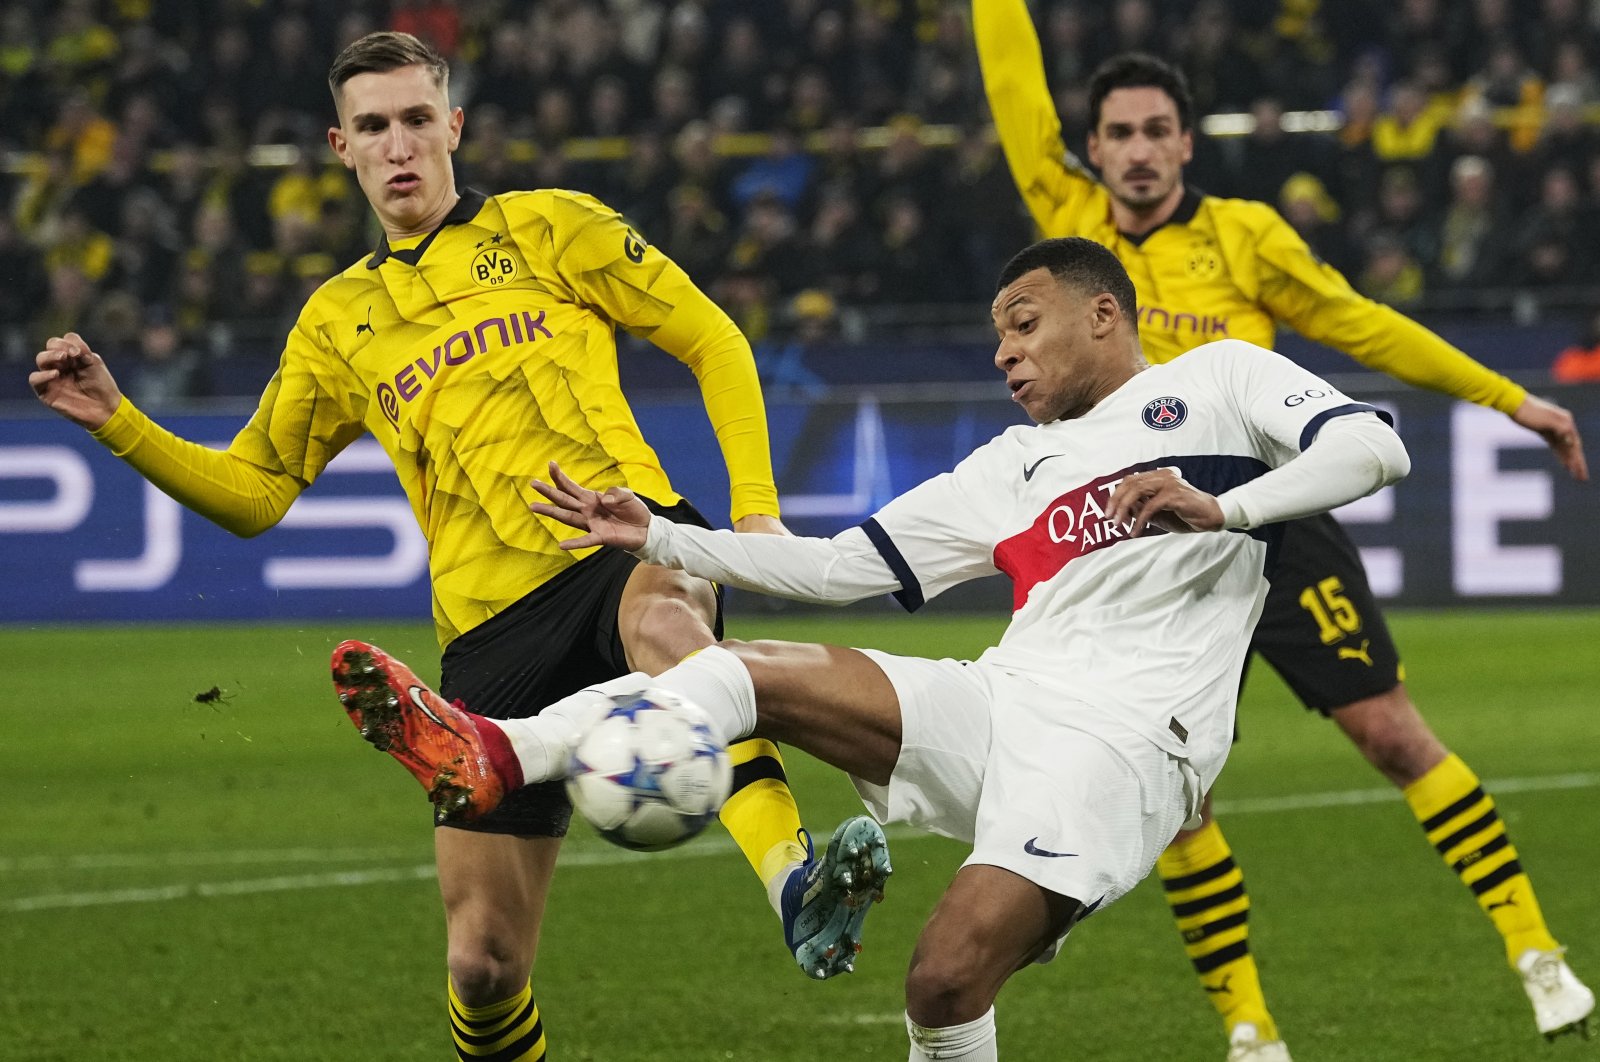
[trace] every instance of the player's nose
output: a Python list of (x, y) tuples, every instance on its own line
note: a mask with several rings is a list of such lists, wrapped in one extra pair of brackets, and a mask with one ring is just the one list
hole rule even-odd
[(1021, 354), (1012, 348), (1009, 340), (1001, 340), (997, 347), (994, 357), (994, 363), (1000, 371), (1007, 372), (1021, 360)]
[(386, 156), (391, 162), (400, 163), (409, 160), (412, 156), (411, 143), (404, 130), (398, 127), (391, 130), (387, 139), (386, 148)]

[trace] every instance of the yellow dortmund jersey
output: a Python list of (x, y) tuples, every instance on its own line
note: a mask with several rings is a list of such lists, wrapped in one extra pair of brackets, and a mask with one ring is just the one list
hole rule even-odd
[(1473, 360), (1416, 322), (1357, 293), (1340, 273), (1319, 260), (1290, 225), (1268, 204), (1189, 193), (1169, 221), (1141, 238), (1125, 235), (1115, 227), (1109, 193), (1064, 147), (1059, 119), (1047, 87), (1041, 50), (1024, 0), (974, 0), (974, 28), (985, 86), (999, 138), (1016, 183), (1039, 229), (1048, 237), (1081, 236), (1110, 247), (1131, 275), (1138, 298), (1139, 334), (1147, 358), (1164, 363), (1202, 343), (1232, 337), (1272, 348), (1278, 321), (1367, 365), (1406, 382), (1509, 413), (1522, 404), (1524, 389)]
[(436, 231), (396, 249), (383, 242), (375, 254), (328, 281), (305, 305), (255, 414), (224, 454), (187, 444), (160, 430), (125, 402), (97, 436), (179, 500), (237, 532), (251, 534), (271, 525), (342, 448), (366, 431), (388, 451), (428, 543), (435, 616), (442, 645), (486, 620), (579, 559), (557, 547), (572, 529), (529, 513), (530, 479), (546, 477), (550, 460), (591, 488), (624, 485), (667, 505), (680, 500), (638, 428), (619, 385), (615, 327), (649, 339), (689, 365), (697, 376), (731, 476), (734, 516), (777, 513), (759, 385), (750, 348), (731, 321), (674, 264), (634, 233), (617, 214), (585, 194), (547, 190), (486, 197), (469, 191)]

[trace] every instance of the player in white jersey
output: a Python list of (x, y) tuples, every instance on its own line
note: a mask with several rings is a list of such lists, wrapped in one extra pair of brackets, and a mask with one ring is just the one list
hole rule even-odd
[(722, 642), (653, 679), (638, 673), (579, 693), (528, 719), (491, 721), (461, 712), (404, 679), (393, 691), (402, 708), (418, 696), (465, 744), (449, 765), (476, 764), (508, 785), (563, 776), (573, 740), (619, 696), (664, 686), (706, 709), (729, 740), (756, 732), (804, 749), (849, 773), (872, 813), (971, 842), (974, 848), (920, 935), (905, 988), (912, 1059), (995, 1060), (994, 997), (1013, 971), (1050, 957), (1075, 921), (1122, 896), (1146, 875), (1215, 779), (1230, 748), (1234, 703), (1247, 645), (1265, 596), (1272, 522), (1337, 507), (1397, 480), (1409, 469), (1403, 445), (1378, 415), (1277, 354), (1241, 341), (1220, 341), (1163, 366), (1148, 366), (1139, 349), (1133, 286), (1114, 255), (1087, 239), (1050, 239), (1023, 251), (1004, 270), (992, 312), (1000, 339), (995, 361), (1035, 425), (1013, 428), (836, 538), (755, 540), (656, 520), (626, 489), (591, 492), (553, 468), (536, 509), (588, 532), (565, 545), (615, 544), (653, 562), (751, 590), (834, 604), (892, 591), (910, 608), (965, 580), (1004, 572), (1014, 583), (1015, 616), (1000, 643), (971, 663), (815, 645)]

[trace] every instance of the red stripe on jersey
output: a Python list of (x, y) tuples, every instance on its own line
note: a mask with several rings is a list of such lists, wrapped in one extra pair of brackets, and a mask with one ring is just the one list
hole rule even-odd
[[(1057, 575), (1070, 561), (1128, 539), (1128, 529), (1107, 519), (1104, 512), (1118, 483), (1130, 473), (1166, 467), (1175, 471), (1190, 485), (1215, 496), (1264, 474), (1270, 467), (1257, 458), (1235, 455), (1180, 455), (1139, 463), (1100, 477), (1054, 498), (1029, 528), (999, 543), (994, 550), (994, 566), (1013, 580), (1013, 610), (1021, 609), (1033, 587)], [(1276, 529), (1257, 528), (1247, 534), (1271, 544)], [(1147, 536), (1167, 533), (1152, 526), (1143, 535)]]
[[(1128, 528), (1107, 518), (1104, 513), (1115, 488), (1129, 472), (1163, 466), (1156, 464), (1144, 464), (1104, 476), (1069, 491), (1053, 500), (1027, 529), (999, 543), (994, 552), (994, 565), (1012, 579), (1014, 590), (1013, 610), (1021, 609), (1034, 586), (1053, 577), (1072, 560), (1128, 539)], [(1164, 533), (1158, 528), (1152, 527), (1145, 534)]]

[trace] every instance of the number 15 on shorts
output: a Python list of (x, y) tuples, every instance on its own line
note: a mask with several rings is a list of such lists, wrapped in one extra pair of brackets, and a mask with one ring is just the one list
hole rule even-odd
[(1362, 630), (1362, 619), (1353, 602), (1345, 595), (1342, 580), (1336, 576), (1331, 576), (1304, 588), (1298, 597), (1299, 603), (1311, 616), (1317, 625), (1322, 643), (1330, 645)]

